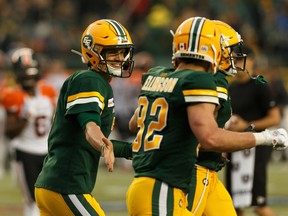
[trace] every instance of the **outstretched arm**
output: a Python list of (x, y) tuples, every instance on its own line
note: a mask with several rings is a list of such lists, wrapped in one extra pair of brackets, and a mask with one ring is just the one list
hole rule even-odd
[(85, 130), (85, 134), (86, 140), (98, 151), (102, 153), (100, 154), (104, 157), (105, 163), (107, 167), (109, 172), (111, 172), (113, 171), (114, 163), (115, 159), (113, 149), (113, 145), (110, 140), (105, 137), (102, 132), (99, 126), (94, 122), (88, 122), (86, 125)]
[(200, 143), (202, 148), (209, 151), (228, 152), (251, 148), (257, 145), (269, 145), (274, 147), (280, 150), (286, 148), (288, 144), (287, 132), (283, 129), (279, 129), (272, 131), (267, 130), (259, 133), (243, 132), (234, 132), (221, 129), (223, 128), (218, 128), (217, 122), (215, 121), (214, 114), (215, 105), (207, 103), (200, 103), (198, 104), (189, 106), (187, 109), (190, 127)]
[(133, 159), (132, 158), (132, 143), (130, 142), (121, 141), (117, 140), (111, 140), (111, 141), (113, 145), (114, 153), (115, 157), (121, 158), (125, 158), (129, 160)]

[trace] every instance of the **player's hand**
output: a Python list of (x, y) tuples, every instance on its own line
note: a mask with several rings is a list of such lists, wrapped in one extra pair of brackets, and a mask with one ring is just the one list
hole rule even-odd
[(275, 150), (283, 150), (287, 148), (288, 144), (288, 137), (286, 129), (280, 128), (279, 129), (271, 130), (266, 129), (265, 131), (261, 132), (264, 136), (266, 140), (266, 144), (268, 145), (272, 145)]
[(237, 132), (241, 132), (245, 131), (245, 129), (249, 126), (249, 122), (248, 122), (242, 118), (238, 115), (233, 115), (226, 123), (224, 128), (227, 130), (235, 131)]
[(101, 148), (101, 153), (104, 158), (104, 160), (109, 172), (112, 172), (114, 167), (115, 158), (114, 155), (113, 146), (112, 142), (108, 139), (104, 137), (103, 136), (102, 140), (104, 144), (104, 146), (102, 150)]

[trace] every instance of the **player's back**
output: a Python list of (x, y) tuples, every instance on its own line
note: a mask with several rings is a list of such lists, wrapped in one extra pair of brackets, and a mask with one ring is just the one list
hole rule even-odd
[(182, 70), (175, 72), (174, 69), (169, 69), (162, 67), (155, 67), (143, 75), (142, 83), (142, 87), (138, 102), (138, 107), (140, 110), (137, 123), (139, 128), (137, 136), (133, 144), (133, 166), (136, 172), (136, 176), (147, 176), (155, 178), (165, 182), (177, 188), (186, 189), (191, 179), (192, 169), (196, 160), (196, 149), (198, 142), (191, 130), (189, 125), (187, 113), (187, 106), (201, 102), (205, 102), (218, 103), (216, 88), (212, 74), (206, 72), (202, 72), (189, 70)]

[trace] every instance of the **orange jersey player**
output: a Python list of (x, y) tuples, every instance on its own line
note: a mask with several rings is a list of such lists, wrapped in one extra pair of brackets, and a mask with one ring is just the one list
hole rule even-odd
[(15, 155), (17, 176), (22, 190), (25, 201), (24, 208), (24, 215), (34, 216), (39, 215), (38, 209), (35, 203), (34, 192), (34, 183), (42, 168), (43, 162), (48, 150), (48, 146), (47, 141), (51, 126), (54, 113), (56, 92), (52, 87), (39, 80), (41, 76), (35, 53), (30, 48), (22, 48), (14, 51), (11, 57), (11, 59), (16, 80), (19, 85), (16, 87), (6, 87), (2, 92), (2, 103), (6, 111), (7, 115), (5, 132), (10, 141), (11, 146)]

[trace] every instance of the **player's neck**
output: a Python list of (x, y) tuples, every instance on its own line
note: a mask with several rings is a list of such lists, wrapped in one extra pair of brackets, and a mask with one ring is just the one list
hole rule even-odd
[(25, 92), (30, 96), (35, 96), (36, 94), (34, 87), (33, 89), (26, 89)]
[(194, 64), (190, 64), (192, 63), (188, 64), (183, 62), (181, 62), (176, 69), (176, 71), (179, 70), (187, 69), (196, 71), (200, 71), (207, 72), (206, 68), (205, 67), (205, 66), (198, 65)]

